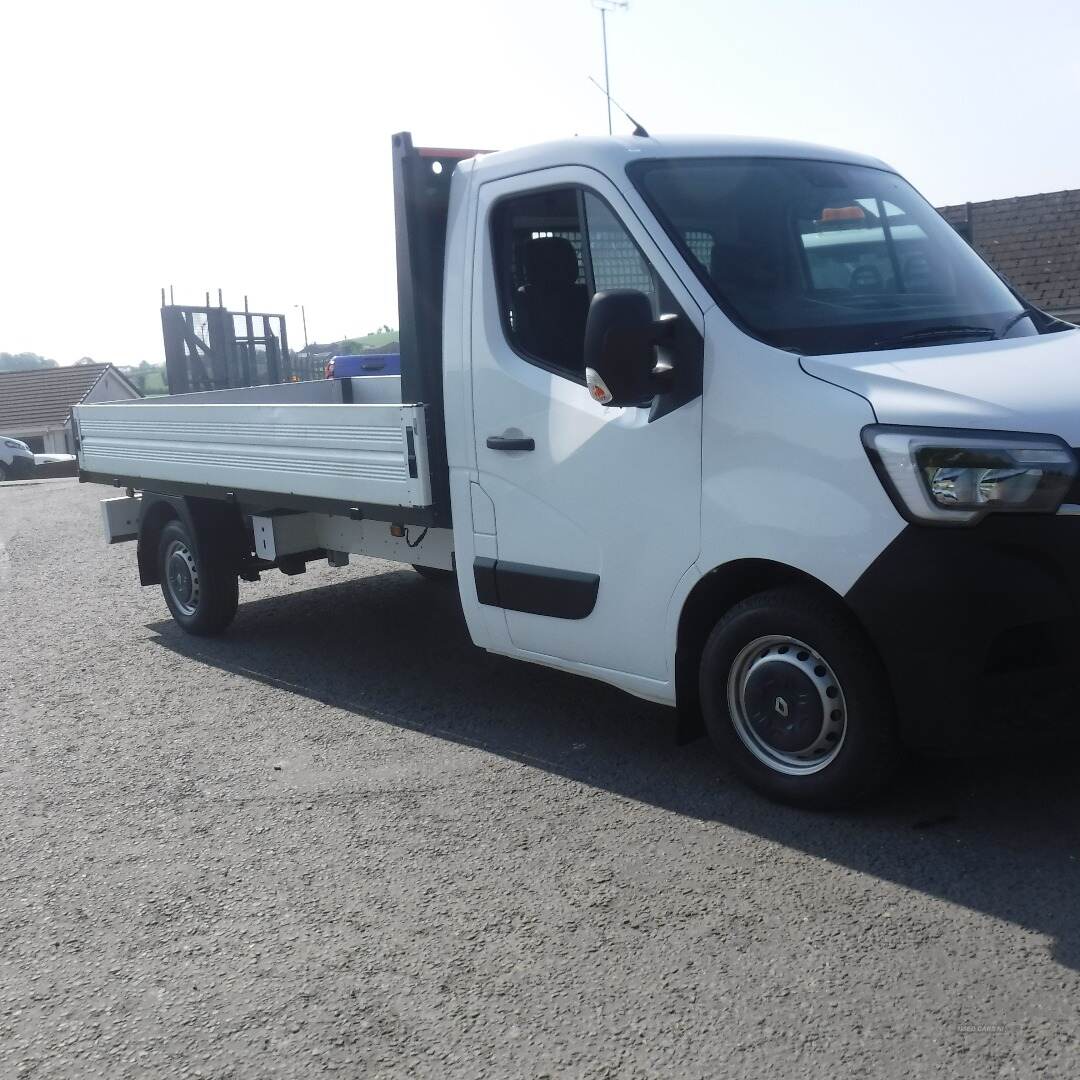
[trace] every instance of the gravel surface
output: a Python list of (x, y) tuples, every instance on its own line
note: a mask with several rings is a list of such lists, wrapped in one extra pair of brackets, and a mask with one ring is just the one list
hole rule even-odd
[(213, 642), (186, 638), (170, 621), (158, 590), (138, 588), (133, 545), (103, 547), (96, 503), (109, 492), (60, 480), (0, 487), (0, 1077), (707, 1077), (730, 1076), (1015, 1077), (1076, 1075), (1080, 1052), (1080, 769), (1072, 759), (925, 764), (888, 803), (857, 815), (808, 814), (770, 805), (738, 785), (704, 743), (675, 747), (668, 713), (601, 685), (487, 655), (470, 645), (453, 590), (373, 559), (242, 586), (242, 609), (229, 635)]

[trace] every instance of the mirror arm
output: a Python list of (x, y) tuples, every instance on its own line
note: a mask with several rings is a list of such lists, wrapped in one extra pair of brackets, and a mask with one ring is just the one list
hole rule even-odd
[(674, 338), (679, 322), (679, 314), (669, 313), (660, 316), (653, 324), (655, 344), (662, 344)]
[[(674, 364), (664, 349), (660, 354), (652, 373), (653, 380), (658, 393), (666, 393), (672, 389), (674, 382)], [(673, 341), (678, 325), (679, 316), (675, 314), (663, 314), (653, 324), (652, 329), (654, 346), (660, 347)]]

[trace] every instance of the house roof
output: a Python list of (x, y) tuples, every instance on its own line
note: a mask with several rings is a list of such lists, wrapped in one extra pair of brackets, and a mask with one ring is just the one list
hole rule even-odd
[(62, 425), (70, 415), (72, 407), (82, 401), (113, 365), (101, 363), (0, 373), (0, 433), (16, 433), (26, 429)]
[(1044, 310), (1062, 312), (1080, 309), (1080, 188), (1058, 192), (942, 207), (940, 211), (950, 224), (966, 226), (969, 239), (992, 266), (1004, 275), (1027, 300)]

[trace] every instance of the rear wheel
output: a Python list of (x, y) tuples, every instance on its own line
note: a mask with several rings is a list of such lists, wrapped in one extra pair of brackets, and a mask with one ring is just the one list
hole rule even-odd
[(158, 546), (159, 570), (163, 595), (175, 621), (187, 632), (199, 636), (212, 636), (220, 633), (233, 621), (238, 605), (238, 582), (236, 572), (220, 554), (212, 549), (202, 550), (196, 546), (186, 527), (178, 521), (171, 521), (162, 529)]
[(873, 795), (888, 783), (899, 757), (890, 693), (876, 656), (857, 624), (842, 610), (803, 588), (784, 588), (756, 595), (737, 605), (717, 623), (704, 649), (701, 672), (701, 698), (708, 730), (715, 744), (750, 785), (772, 799), (800, 806), (822, 808), (852, 805)]
[(9, 479), (8, 467), (2, 462), (0, 462), (0, 482), (3, 482)]

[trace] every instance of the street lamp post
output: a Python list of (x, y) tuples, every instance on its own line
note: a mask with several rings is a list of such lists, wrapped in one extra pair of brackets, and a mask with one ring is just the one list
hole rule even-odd
[(592, 0), (592, 5), (601, 13), (604, 69), (604, 90), (607, 101), (607, 115), (609, 136), (613, 133), (611, 106), (606, 23), (606, 16), (609, 11), (624, 10), (629, 6), (628, 0)]

